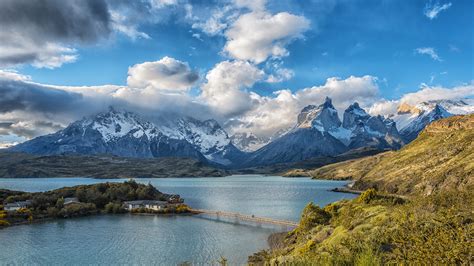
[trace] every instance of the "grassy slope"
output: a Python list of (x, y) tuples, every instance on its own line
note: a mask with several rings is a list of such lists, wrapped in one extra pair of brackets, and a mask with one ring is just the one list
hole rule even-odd
[(474, 233), (474, 196), (473, 171), (474, 115), (459, 117), (454, 117), (433, 123), (412, 143), (399, 151), (379, 154), (372, 157), (329, 165), (310, 172), (314, 177), (337, 179), (355, 179), (357, 188), (373, 186), (385, 192), (394, 192), (411, 196), (401, 198), (379, 194), (375, 189), (370, 189), (354, 200), (343, 200), (321, 208), (310, 203), (304, 210), (299, 226), (278, 243), (272, 245), (276, 248), (259, 252), (248, 258), (250, 264), (285, 265), (433, 265), (468, 265), (474, 263), (474, 249), (473, 245)]
[(254, 265), (385, 265), (468, 265), (473, 262), (474, 217), (471, 209), (474, 204), (474, 194), (472, 190), (452, 191), (445, 191), (425, 197), (414, 198), (408, 202), (403, 202), (398, 199), (376, 195), (368, 199), (362, 194), (358, 199), (340, 201), (329, 205), (322, 209), (309, 203), (303, 212), (299, 227), (289, 233), (277, 249), (260, 251), (249, 258), (249, 264)]
[(96, 156), (36, 156), (23, 153), (0, 152), (0, 177), (6, 178), (37, 177), (75, 177), (80, 176), (100, 178), (127, 178), (150, 177), (188, 177), (211, 176), (223, 176), (227, 174), (226, 171), (214, 168), (196, 160), (185, 158), (167, 158), (141, 159), (114, 157), (106, 156), (102, 157)]
[(435, 191), (451, 188), (456, 189), (474, 184), (474, 115), (458, 116), (434, 122), (425, 129), (414, 142), (395, 152), (388, 152), (365, 158), (328, 165), (307, 173), (314, 178), (329, 179), (352, 179), (356, 181), (354, 188), (363, 190), (372, 187), (385, 192), (401, 194), (411, 194), (418, 193), (429, 194)]

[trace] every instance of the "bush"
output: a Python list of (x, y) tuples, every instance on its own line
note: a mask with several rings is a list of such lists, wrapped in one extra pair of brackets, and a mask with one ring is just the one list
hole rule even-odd
[(64, 206), (64, 198), (60, 197), (62, 198), (58, 198), (55, 205), (57, 209), (62, 209)]
[(189, 212), (190, 210), (190, 209), (187, 205), (183, 204), (177, 206), (175, 211), (178, 213), (182, 213)]
[(4, 220), (0, 220), (0, 227), (6, 226), (10, 226), (10, 223), (8, 221)]
[(298, 228), (299, 230), (303, 230), (305, 231), (310, 229), (318, 225), (322, 224), (326, 224), (330, 221), (331, 215), (323, 209), (322, 210), (319, 206), (315, 205), (311, 202), (304, 208), (302, 215), (299, 227)]
[(126, 211), (123, 207), (122, 204), (118, 203), (109, 202), (109, 203), (105, 205), (105, 207), (104, 211), (107, 213), (113, 213), (115, 214), (120, 213), (124, 213)]
[(91, 203), (73, 203), (75, 204), (70, 204), (66, 206), (59, 211), (59, 216), (66, 218), (69, 217), (82, 216), (92, 214), (97, 212), (95, 204)]
[(48, 206), (47, 211), (48, 216), (53, 217), (57, 217), (59, 213), (59, 209), (58, 209), (55, 207), (49, 207)]
[(363, 203), (369, 203), (372, 201), (377, 198), (377, 193), (375, 189), (371, 188), (363, 192), (358, 198), (358, 202)]

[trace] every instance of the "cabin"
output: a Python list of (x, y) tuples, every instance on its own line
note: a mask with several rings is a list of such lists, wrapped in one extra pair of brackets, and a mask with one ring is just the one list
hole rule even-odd
[(64, 206), (70, 205), (71, 204), (80, 203), (78, 199), (79, 198), (73, 197), (67, 197), (65, 198), (64, 199)]
[(29, 208), (27, 207), (31, 206), (31, 201), (29, 200), (25, 201), (21, 201), (10, 203), (5, 204), (4, 206), (4, 210), (7, 211), (17, 211), (21, 209), (22, 208)]
[(124, 204), (124, 208), (129, 211), (140, 208), (144, 208), (154, 210), (160, 210), (165, 208), (168, 204), (169, 203), (165, 201), (149, 200), (137, 200), (135, 201), (126, 201), (122, 204)]

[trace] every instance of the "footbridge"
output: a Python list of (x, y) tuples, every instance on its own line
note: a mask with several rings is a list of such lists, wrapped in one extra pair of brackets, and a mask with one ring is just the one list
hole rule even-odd
[(238, 219), (240, 220), (253, 222), (270, 224), (279, 225), (291, 227), (297, 227), (299, 223), (292, 221), (281, 220), (263, 217), (259, 217), (252, 215), (248, 215), (235, 212), (224, 211), (220, 211), (201, 209), (191, 209), (191, 212), (197, 214), (203, 214), (215, 216), (220, 217), (226, 217)]

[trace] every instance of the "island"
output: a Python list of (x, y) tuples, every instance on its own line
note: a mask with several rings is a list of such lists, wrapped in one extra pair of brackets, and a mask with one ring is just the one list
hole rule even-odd
[(101, 183), (90, 185), (82, 185), (71, 187), (67, 187), (45, 192), (35, 192), (33, 193), (0, 189), (0, 227), (23, 224), (46, 220), (76, 217), (109, 213), (117, 214), (120, 213), (129, 213), (138, 214), (142, 213), (161, 214), (170, 214), (189, 213), (190, 209), (179, 195), (166, 194), (161, 192), (150, 184), (141, 184), (131, 179), (131, 180), (121, 183)]

